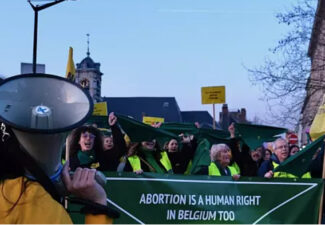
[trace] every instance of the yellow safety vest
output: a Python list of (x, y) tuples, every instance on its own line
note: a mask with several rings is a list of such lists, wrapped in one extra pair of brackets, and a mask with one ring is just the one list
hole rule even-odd
[(187, 168), (185, 172), (184, 171), (184, 175), (190, 175), (190, 174), (192, 167), (192, 160), (190, 160), (187, 166)]
[(161, 152), (161, 157), (160, 161), (162, 165), (163, 165), (167, 172), (171, 173), (172, 171), (172, 166), (167, 153), (168, 152), (165, 151)]
[[(273, 177), (278, 178), (298, 178), (298, 177), (292, 174), (285, 172), (275, 172), (273, 176)], [(311, 176), (310, 172), (308, 172), (304, 174), (300, 177), (303, 178), (311, 178)], [(274, 162), (272, 162), (273, 167), (274, 169), (279, 166), (279, 164)]]
[[(208, 169), (209, 169), (209, 175), (212, 176), (221, 176), (221, 174), (217, 166), (214, 162), (211, 162)], [(229, 167), (228, 165), (229, 172), (230, 170), (230, 175), (232, 176), (238, 174), (237, 170), (233, 167)]]
[(141, 165), (139, 157), (136, 155), (132, 155), (134, 156), (130, 156), (129, 155), (128, 160), (133, 170), (133, 172), (140, 170), (141, 170)]
[(232, 167), (236, 172), (236, 174), (240, 174), (240, 169), (237, 163), (235, 161), (231, 166), (227, 166), (231, 169)]
[[(137, 171), (141, 169), (141, 164), (140, 159), (137, 155), (133, 155), (128, 157), (128, 161), (129, 161), (133, 170), (133, 172)], [(163, 165), (167, 172), (172, 172), (172, 167), (170, 161), (168, 157), (167, 152), (161, 152), (161, 156), (162, 156), (160, 160), (161, 164)]]

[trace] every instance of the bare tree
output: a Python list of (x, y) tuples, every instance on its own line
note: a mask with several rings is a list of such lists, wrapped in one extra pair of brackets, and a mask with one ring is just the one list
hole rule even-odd
[(306, 94), (306, 86), (311, 70), (311, 63), (307, 53), (316, 10), (317, 0), (301, 0), (288, 11), (280, 13), (276, 16), (280, 24), (285, 24), (291, 27), (291, 30), (278, 42), (277, 46), (270, 50), (271, 55), (266, 58), (263, 65), (253, 68), (247, 68), (250, 80), (252, 84), (261, 86), (264, 94), (263, 100), (267, 101), (269, 108), (269, 113), (267, 121), (270, 123), (276, 123), (285, 126), (293, 127), (298, 122), (301, 110)]

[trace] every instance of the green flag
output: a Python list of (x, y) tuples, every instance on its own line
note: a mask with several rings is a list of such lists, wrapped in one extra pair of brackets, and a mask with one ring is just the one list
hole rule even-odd
[(183, 123), (170, 122), (166, 123), (162, 123), (161, 127), (160, 128), (173, 133), (177, 135), (182, 134), (180, 133), (187, 134), (195, 134), (198, 132), (198, 128), (192, 123)]
[(323, 135), (313, 142), (308, 145), (300, 151), (298, 152), (294, 155), (290, 157), (279, 165), (279, 166), (274, 169), (274, 172), (286, 172), (294, 175), (298, 177), (300, 177), (307, 172), (310, 165), (312, 161), (312, 158), (316, 151), (321, 147), (324, 142), (325, 135)]
[(210, 159), (210, 152), (209, 154), (211, 144), (209, 142), (207, 139), (203, 139), (198, 145), (193, 158), (192, 162), (192, 166), (190, 172), (190, 174), (194, 174), (199, 170), (201, 166), (209, 166), (211, 160)]
[(98, 128), (104, 136), (111, 136), (112, 134), (112, 133), (111, 129), (103, 128)]
[(192, 123), (162, 123), (161, 128), (168, 131), (178, 135), (182, 133), (187, 134), (193, 135), (197, 138), (199, 142), (204, 139), (207, 139), (210, 143), (211, 144), (226, 143), (226, 145), (229, 141), (229, 139), (230, 133), (222, 130), (218, 130), (206, 128), (198, 128)]
[(226, 132), (222, 130), (218, 130), (206, 128), (200, 128), (196, 136), (199, 141), (205, 139), (207, 139), (210, 143), (211, 144), (217, 144), (221, 143), (228, 144), (230, 139), (229, 140), (230, 135), (229, 132)]
[(151, 140), (156, 139), (161, 145), (166, 141), (171, 139), (175, 139), (178, 140), (178, 136), (170, 132), (164, 130), (160, 128), (156, 128), (138, 121), (123, 115), (116, 115), (118, 119), (118, 122), (122, 128), (126, 133), (129, 137), (132, 142), (153, 141)]
[(110, 129), (110, 127), (108, 123), (108, 116), (96, 116), (92, 115), (88, 120), (87, 123), (90, 124), (96, 124), (98, 128), (103, 128)]
[(248, 145), (251, 150), (255, 150), (258, 147), (262, 146), (263, 143), (272, 140), (272, 141), (277, 137), (273, 137), (276, 135), (287, 132), (287, 129), (283, 128), (269, 126), (248, 124), (236, 123), (235, 126), (236, 137), (240, 138)]

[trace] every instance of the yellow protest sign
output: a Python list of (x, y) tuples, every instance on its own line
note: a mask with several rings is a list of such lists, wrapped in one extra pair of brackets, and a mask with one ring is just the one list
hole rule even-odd
[(225, 86), (213, 86), (211, 87), (203, 87), (201, 88), (201, 92), (202, 104), (212, 104), (221, 103), (225, 103)]
[(151, 117), (143, 116), (143, 120), (142, 122), (149, 125), (152, 125), (158, 122), (162, 122), (162, 123), (164, 122), (164, 118), (158, 117)]
[(99, 103), (95, 103), (94, 106), (93, 114), (91, 115), (98, 116), (106, 116), (108, 115), (107, 108), (107, 102), (97, 102)]

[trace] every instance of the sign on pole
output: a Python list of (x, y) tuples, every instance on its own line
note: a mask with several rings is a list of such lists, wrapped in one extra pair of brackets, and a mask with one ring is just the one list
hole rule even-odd
[(107, 108), (107, 102), (97, 102), (99, 103), (95, 103), (94, 106), (93, 114), (91, 115), (98, 116), (106, 116), (108, 115)]
[(215, 118), (215, 104), (218, 104), (225, 103), (225, 86), (211, 86), (209, 87), (202, 87), (201, 90), (201, 94), (202, 104), (213, 104), (213, 129), (216, 129)]
[(143, 120), (142, 122), (149, 125), (152, 125), (156, 123), (162, 122), (162, 123), (164, 122), (164, 118), (158, 117), (153, 117), (143, 116)]
[(294, 145), (298, 144), (298, 136), (296, 134), (292, 133), (290, 133), (290, 135), (289, 133), (287, 137), (289, 144)]
[(203, 87), (201, 88), (201, 92), (202, 104), (210, 104), (225, 103), (225, 86), (214, 86), (210, 87)]

